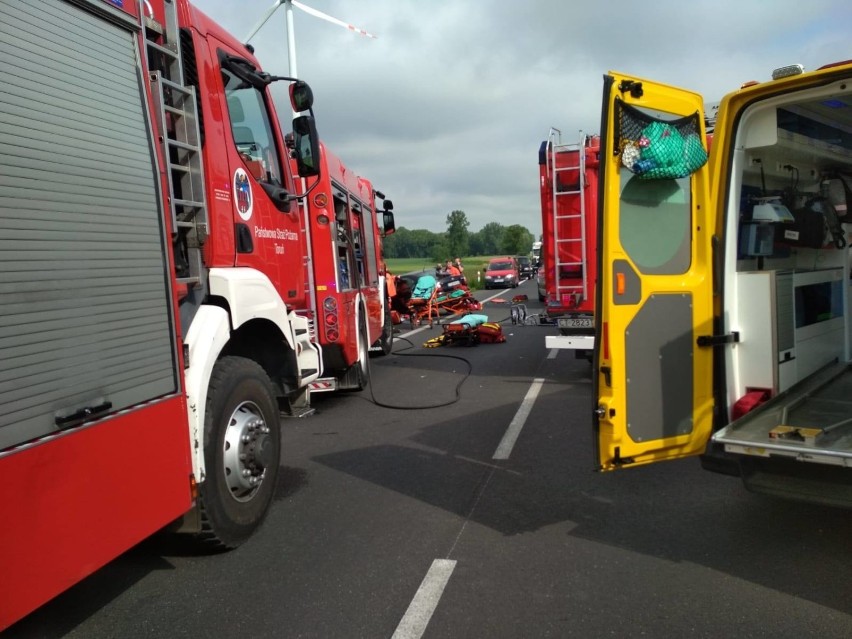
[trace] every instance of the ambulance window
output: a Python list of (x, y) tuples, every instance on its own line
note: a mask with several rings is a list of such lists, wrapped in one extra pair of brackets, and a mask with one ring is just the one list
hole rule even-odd
[(247, 171), (258, 180), (274, 184), (283, 185), (282, 171), (269, 114), (266, 105), (263, 92), (243, 81), (224, 67), (221, 72), (227, 100), (228, 111), (234, 142)]
[(619, 230), (620, 243), (642, 274), (684, 274), (690, 267), (691, 227), (690, 178), (672, 179), (642, 179), (622, 167), (621, 173), (622, 183)]

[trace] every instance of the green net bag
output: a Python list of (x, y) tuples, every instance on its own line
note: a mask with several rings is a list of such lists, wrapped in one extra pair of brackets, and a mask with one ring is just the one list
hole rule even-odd
[(620, 154), (622, 165), (642, 179), (676, 179), (689, 176), (706, 163), (708, 156), (700, 137), (700, 122), (698, 113), (674, 120), (666, 121), (655, 118), (617, 99), (616, 104), (616, 115), (617, 121), (614, 153)]

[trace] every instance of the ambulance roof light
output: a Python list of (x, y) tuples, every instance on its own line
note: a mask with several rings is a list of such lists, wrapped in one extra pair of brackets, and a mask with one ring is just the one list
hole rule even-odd
[(772, 73), (772, 79), (776, 80), (797, 75), (804, 73), (804, 67), (799, 64), (794, 64), (775, 69)]

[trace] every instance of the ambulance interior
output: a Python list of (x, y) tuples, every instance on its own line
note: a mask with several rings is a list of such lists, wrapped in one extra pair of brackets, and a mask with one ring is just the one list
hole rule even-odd
[(738, 332), (739, 341), (726, 350), (726, 375), (730, 424), (713, 436), (727, 451), (759, 457), (780, 456), (802, 461), (841, 466), (852, 464), (852, 373), (849, 368), (852, 331), (850, 303), (850, 250), (847, 244), (852, 218), (846, 206), (852, 206), (852, 87), (839, 81), (824, 86), (771, 97), (746, 107), (735, 132), (725, 234), (724, 320), (726, 333)]

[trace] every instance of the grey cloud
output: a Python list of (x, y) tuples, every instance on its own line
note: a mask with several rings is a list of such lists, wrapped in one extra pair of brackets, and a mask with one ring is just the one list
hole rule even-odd
[[(848, 57), (848, 34), (852, 25), (852, 6), (845, 0), (810, 0), (805, 13), (799, 0), (719, 0), (711, 2), (608, 0), (584, 3), (541, 0), (431, 0), (374, 0), (358, 3), (341, 0), (301, 0), (311, 6), (378, 35), (372, 41), (294, 10), (299, 75), (314, 87), (319, 130), (326, 143), (355, 171), (369, 178), (395, 201), (399, 226), (443, 230), (448, 212), (464, 209), (474, 231), (490, 221), (525, 225), (536, 234), (540, 230), (537, 152), (551, 125), (562, 129), (566, 142), (577, 138), (579, 131), (598, 132), (603, 74), (612, 69), (695, 90), (713, 102), (748, 79), (767, 80), (772, 68), (798, 62), (810, 68)], [(197, 6), (237, 35), (246, 35), (273, 0), (196, 0)], [(263, 65), (277, 73), (286, 72), (288, 63), (283, 11), (279, 10), (253, 41)], [(282, 117), (290, 117), (285, 96), (279, 99)]]

